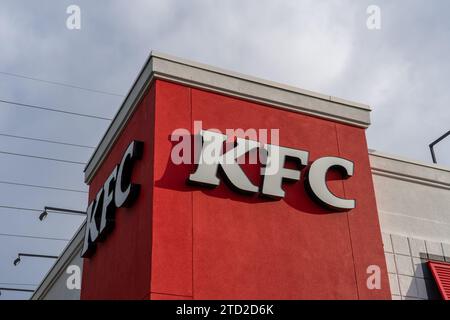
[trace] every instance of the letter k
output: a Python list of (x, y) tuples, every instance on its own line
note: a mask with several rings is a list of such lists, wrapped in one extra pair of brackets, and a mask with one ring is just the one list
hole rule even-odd
[(217, 132), (201, 130), (200, 134), (203, 139), (203, 147), (200, 154), (199, 164), (195, 172), (189, 176), (188, 181), (208, 186), (218, 186), (220, 182), (218, 175), (219, 168), (221, 168), (229, 182), (237, 189), (241, 191), (253, 193), (258, 192), (258, 187), (253, 184), (248, 178), (236, 160), (250, 151), (259, 147), (259, 143), (255, 141), (236, 138), (236, 146), (232, 149), (224, 153), (222, 151), (224, 142), (227, 140), (227, 136)]

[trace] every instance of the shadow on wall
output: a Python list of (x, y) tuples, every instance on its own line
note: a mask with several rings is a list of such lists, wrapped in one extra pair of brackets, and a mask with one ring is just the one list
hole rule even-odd
[[(308, 166), (301, 168), (293, 161), (286, 160), (286, 168), (301, 170), (301, 177), (299, 181), (283, 181), (283, 188), (285, 192), (285, 197), (281, 199), (273, 199), (260, 194), (245, 194), (235, 191), (233, 186), (228, 182), (223, 170), (219, 170), (220, 185), (214, 188), (197, 185), (193, 185), (188, 179), (189, 175), (196, 170), (196, 164), (174, 164), (169, 153), (163, 176), (155, 182), (155, 186), (159, 188), (168, 189), (183, 192), (188, 192), (199, 191), (209, 196), (214, 197), (247, 203), (260, 203), (278, 201), (283, 201), (296, 210), (310, 214), (330, 214), (335, 212), (323, 207), (314, 201), (309, 194), (305, 185), (305, 177), (307, 176), (309, 166), (313, 159), (309, 159)], [(336, 170), (330, 170), (327, 176), (327, 183), (331, 191), (337, 196), (344, 197), (344, 183), (340, 172)], [(259, 174), (262, 167), (260, 163), (254, 164), (249, 164), (247, 160), (241, 167), (250, 180), (254, 185), (261, 186), (264, 178)], [(171, 141), (169, 135), (168, 139), (173, 147), (179, 143)], [(192, 155), (190, 163), (194, 162)], [(191, 140), (193, 144), (193, 136)]]

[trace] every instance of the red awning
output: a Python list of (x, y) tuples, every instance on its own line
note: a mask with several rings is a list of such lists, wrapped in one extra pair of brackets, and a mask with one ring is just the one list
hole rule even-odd
[(444, 300), (450, 300), (450, 263), (446, 263), (433, 261), (428, 261), (428, 265), (431, 271), (436, 282), (440, 292)]

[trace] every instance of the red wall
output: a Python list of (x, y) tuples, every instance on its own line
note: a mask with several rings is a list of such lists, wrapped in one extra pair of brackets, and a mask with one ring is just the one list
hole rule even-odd
[[(162, 81), (156, 82), (155, 146), (155, 180), (153, 210), (152, 292), (198, 299), (355, 299), (390, 298), (380, 231), (364, 129), (320, 119)], [(195, 168), (191, 166), (176, 166), (170, 163), (171, 143), (168, 138), (175, 128), (191, 128), (194, 120), (202, 120), (204, 129), (217, 128), (224, 131), (228, 128), (280, 128), (280, 145), (310, 151), (310, 162), (322, 156), (339, 156), (355, 161), (355, 175), (347, 181), (337, 180), (329, 182), (330, 188), (337, 194), (357, 199), (357, 208), (348, 213), (331, 212), (317, 205), (305, 192), (303, 181), (285, 185), (286, 197), (278, 201), (271, 201), (258, 197), (238, 194), (223, 184), (213, 190), (187, 186), (185, 182), (188, 176)], [(366, 284), (368, 265), (379, 265), (382, 271), (382, 290), (368, 290)], [(256, 183), (259, 178), (257, 168), (248, 167)]]
[[(83, 277), (82, 298), (227, 299), (389, 299), (390, 295), (364, 129), (299, 114), (163, 81), (156, 80), (90, 186), (90, 200), (94, 196), (133, 138), (144, 141), (144, 157), (136, 163), (132, 181), (143, 185), (140, 196), (131, 209), (118, 209), (116, 226), (113, 232), (98, 248), (92, 259), (85, 259)], [(169, 157), (173, 146), (169, 135), (178, 127), (192, 130), (193, 120), (202, 120), (204, 129), (217, 128), (224, 131), (228, 128), (280, 129), (280, 146), (310, 151), (310, 163), (321, 156), (339, 156), (355, 162), (355, 175), (344, 182), (335, 173), (328, 176), (330, 189), (338, 195), (357, 199), (356, 209), (346, 212), (332, 212), (316, 204), (304, 190), (305, 169), (299, 182), (283, 185), (287, 197), (277, 201), (236, 193), (223, 183), (214, 190), (186, 185), (186, 179), (196, 168), (192, 165), (173, 165)], [(366, 284), (368, 265), (379, 265), (382, 271), (382, 290), (368, 290)], [(245, 170), (256, 184), (260, 179), (258, 165), (246, 165)]]
[(102, 243), (98, 243), (96, 253), (89, 259), (84, 259), (81, 295), (81, 299), (147, 299), (150, 287), (151, 237), (151, 219), (153, 167), (153, 134), (155, 89), (151, 88), (145, 95), (131, 119), (93, 179), (89, 187), (89, 203), (94, 199), (98, 191), (103, 185), (117, 163), (119, 164), (125, 151), (132, 140), (139, 140), (144, 142), (144, 146), (142, 158), (136, 161), (132, 175), (132, 181), (141, 185), (140, 194), (131, 208), (116, 208), (116, 225), (112, 232)]

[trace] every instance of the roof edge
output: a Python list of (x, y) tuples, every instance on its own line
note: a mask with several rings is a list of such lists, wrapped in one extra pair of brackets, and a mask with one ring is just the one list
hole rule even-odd
[(41, 300), (48, 292), (50, 290), (53, 283), (58, 280), (58, 276), (63, 273), (74, 256), (74, 255), (78, 253), (78, 249), (82, 250), (81, 249), (84, 239), (86, 219), (81, 225), (72, 238), (68, 243), (59, 257), (55, 262), (51, 268), (44, 277), (31, 297), (30, 300)]
[(390, 155), (373, 150), (369, 150), (371, 169), (373, 174), (411, 182), (450, 190), (450, 168), (429, 163), (411, 160), (398, 156)]
[(114, 118), (88, 162), (85, 168), (85, 182), (89, 184), (93, 176), (103, 161), (133, 113), (137, 105), (154, 79), (161, 79), (256, 102), (272, 107), (310, 115), (366, 129), (370, 124), (370, 107), (366, 105), (274, 82), (249, 76), (176, 57), (163, 53), (152, 51), (142, 68)]
[(357, 108), (368, 111), (371, 111), (371, 107), (365, 104), (328, 95), (300, 88), (277, 82), (248, 75), (233, 71), (227, 70), (209, 65), (181, 58), (157, 51), (151, 51), (151, 57), (156, 57), (165, 60), (195, 68), (220, 74), (225, 76), (243, 80), (271, 87), (278, 88), (295, 93), (320, 99), (337, 102), (337, 103)]

